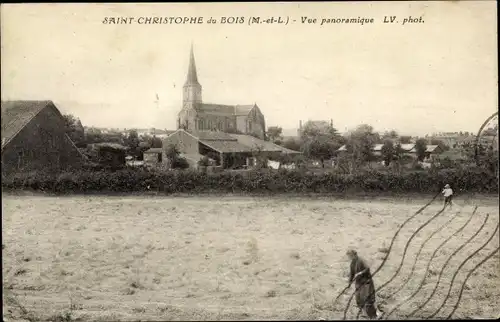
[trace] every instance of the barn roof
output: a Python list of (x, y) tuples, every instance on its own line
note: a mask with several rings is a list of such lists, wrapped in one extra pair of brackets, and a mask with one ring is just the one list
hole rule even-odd
[(162, 153), (163, 149), (161, 148), (151, 148), (145, 151), (143, 152), (146, 153)]
[(295, 153), (299, 153), (301, 152), (291, 150), (280, 146), (271, 142), (262, 140), (255, 137), (249, 135), (239, 134), (230, 134), (230, 136), (236, 138), (238, 142), (244, 145), (249, 147), (253, 150), (259, 150), (269, 152), (281, 152), (291, 154)]
[(126, 150), (129, 148), (118, 143), (110, 142), (100, 142), (102, 143), (97, 143), (89, 144), (91, 148), (95, 148), (99, 149), (102, 148), (106, 148), (116, 150)]
[(255, 150), (247, 146), (240, 143), (236, 140), (232, 141), (225, 140), (219, 141), (210, 141), (200, 140), (202, 143), (219, 152), (224, 153), (237, 153), (252, 152)]
[(1, 127), (2, 149), (37, 115), (45, 108), (49, 107), (52, 108), (62, 117), (61, 113), (55, 106), (53, 102), (49, 100), (17, 100), (13, 101), (1, 101)]
[(193, 134), (199, 139), (203, 141), (237, 141), (237, 139), (233, 137), (229, 134), (224, 132), (212, 131), (197, 131), (197, 132)]
[(188, 134), (207, 146), (221, 153), (238, 153), (255, 152), (259, 150), (265, 152), (280, 152), (290, 154), (301, 153), (299, 152), (288, 149), (267, 141), (262, 140), (249, 135), (239, 134), (232, 134), (223, 132), (211, 131), (199, 131), (191, 133), (180, 128), (177, 132), (183, 132)]
[[(433, 153), (431, 152), (436, 152), (436, 148), (437, 150), (439, 146), (437, 145), (427, 145), (426, 147), (426, 151), (424, 152)], [(412, 153), (416, 153), (416, 151), (415, 144), (414, 147), (409, 151)]]

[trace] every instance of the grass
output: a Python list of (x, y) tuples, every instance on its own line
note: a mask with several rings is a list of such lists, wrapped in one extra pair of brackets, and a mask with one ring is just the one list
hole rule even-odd
[[(356, 248), (374, 270), (388, 252), (391, 239), (399, 224), (423, 205), (423, 201), (386, 198), (382, 201), (353, 199), (281, 197), (216, 197), (86, 196), (58, 197), (3, 195), (2, 219), (4, 310), (11, 319), (72, 321), (141, 320), (182, 320), (341, 319), (348, 296), (342, 296), (336, 306), (331, 302), (347, 284), (347, 261), (344, 255), (348, 247)], [(426, 262), (435, 247), (468, 219), (473, 207), (471, 200), (456, 200), (457, 208), (447, 211), (416, 236), (409, 249), (400, 275), (379, 294), (382, 305), (389, 308), (397, 303), (388, 296), (410, 272), (414, 256), (427, 236), (460, 209), (461, 213), (454, 222), (433, 237), (421, 254), (414, 276), (400, 295), (399, 301), (413, 292), (425, 272)], [(487, 262), (469, 281), (460, 306), (454, 317), (497, 317), (500, 304), (499, 259)], [(398, 268), (405, 243), (416, 229), (439, 210), (441, 203), (431, 206), (402, 229), (386, 264), (375, 277), (376, 287), (388, 280)], [(473, 234), (483, 219), (478, 215), (465, 230), (447, 244), (448, 251), (438, 254), (434, 260), (426, 284), (413, 303), (422, 303), (431, 291), (441, 267), (451, 252)], [(436, 296), (429, 304), (425, 314), (442, 301), (456, 266), (488, 238), (484, 231), (449, 263)], [(475, 200), (480, 206), (478, 214), (490, 213), (489, 234), (498, 220), (498, 202)], [(443, 313), (449, 313), (459, 291), (458, 283)], [(499, 242), (496, 236), (492, 243), (481, 252), (484, 257)], [(410, 312), (414, 306), (408, 304), (401, 307), (401, 314)], [(463, 268), (470, 269), (482, 258), (475, 258)], [(467, 272), (463, 272), (456, 276), (460, 286)], [(351, 308), (348, 317), (354, 318), (357, 309)]]

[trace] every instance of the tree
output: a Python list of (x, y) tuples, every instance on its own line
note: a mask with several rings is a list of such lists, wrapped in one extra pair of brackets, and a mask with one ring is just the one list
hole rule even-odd
[(268, 137), (270, 141), (275, 142), (278, 140), (282, 140), (283, 138), (282, 132), (283, 130), (281, 127), (277, 126), (269, 126), (267, 132), (267, 137)]
[(411, 143), (411, 136), (401, 136), (399, 139), (400, 143), (403, 144), (407, 144)]
[(338, 131), (327, 122), (325, 121), (319, 122), (315, 122), (307, 121), (303, 126), (300, 134), (300, 138), (304, 141), (307, 141), (307, 139), (315, 138), (319, 136), (325, 136), (334, 139), (334, 138), (338, 139), (339, 135)]
[(373, 131), (373, 127), (369, 125), (364, 124), (359, 126), (353, 131), (348, 135), (346, 146), (347, 152), (351, 159), (350, 165), (351, 171), (367, 162), (375, 160), (372, 149), (374, 145), (380, 140), (379, 135)]
[(85, 131), (83, 126), (80, 120), (72, 115), (70, 114), (65, 114), (67, 115), (63, 115), (63, 116), (65, 123), (66, 132), (70, 138), (77, 146), (81, 146), (85, 144)]
[(385, 132), (382, 137), (385, 140), (394, 140), (398, 138), (399, 137), (398, 133), (394, 130), (390, 130), (392, 131)]
[(296, 151), (301, 151), (301, 143), (299, 139), (291, 138), (289, 138), (280, 143), (280, 145), (288, 149)]
[(393, 165), (395, 169), (398, 173), (401, 171), (402, 162), (404, 158), (405, 154), (405, 152), (401, 146), (401, 144), (399, 143), (394, 147), (394, 151), (393, 154), (395, 162), (393, 162)]
[(170, 144), (167, 148), (165, 152), (166, 157), (171, 161), (172, 161), (176, 159), (180, 156), (180, 152), (176, 145), (172, 144)]
[(138, 158), (141, 154), (139, 150), (139, 145), (140, 141), (136, 130), (130, 130), (128, 135), (126, 139), (125, 140), (125, 145), (130, 148), (129, 149), (132, 155), (134, 155)]
[[(324, 161), (333, 157), (338, 149), (344, 143), (344, 139), (332, 125), (325, 121), (323, 122), (306, 122), (304, 125), (300, 134), (301, 149), (305, 156), (312, 159), (316, 159), (321, 161), (322, 167), (324, 167)], [(290, 140), (287, 144), (291, 144)]]
[(162, 148), (162, 140), (154, 135), (153, 134), (153, 138), (152, 136), (149, 141), (151, 149), (152, 148)]
[(330, 159), (334, 156), (336, 151), (340, 146), (339, 144), (334, 141), (326, 139), (327, 138), (319, 136), (308, 140), (304, 143), (303, 149), (304, 155), (312, 159), (319, 159), (324, 169), (324, 161)]
[(419, 161), (423, 161), (425, 158), (427, 147), (427, 143), (425, 139), (418, 139), (415, 144), (415, 148), (418, 162)]
[(130, 130), (125, 142), (128, 147), (134, 150), (138, 147), (140, 142), (137, 131), (135, 130)]
[(384, 162), (386, 166), (389, 166), (391, 162), (395, 159), (395, 151), (394, 144), (391, 140), (387, 139), (382, 147), (381, 152)]
[(436, 139), (431, 139), (430, 142), (431, 145), (436, 145), (438, 146), (445, 151), (449, 150), (449, 148), (442, 140)]

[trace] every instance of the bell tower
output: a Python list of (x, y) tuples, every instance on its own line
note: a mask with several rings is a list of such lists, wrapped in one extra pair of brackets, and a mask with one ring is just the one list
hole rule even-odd
[(197, 103), (202, 103), (202, 87), (198, 81), (195, 60), (194, 56), (193, 45), (191, 45), (190, 57), (187, 78), (185, 83), (183, 87), (183, 104), (184, 108), (192, 106)]

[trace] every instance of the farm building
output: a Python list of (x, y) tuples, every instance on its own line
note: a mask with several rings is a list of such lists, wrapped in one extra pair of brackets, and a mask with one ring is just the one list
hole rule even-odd
[(144, 150), (143, 157), (144, 163), (149, 165), (153, 165), (157, 164), (162, 163), (163, 149), (161, 148), (151, 148), (145, 151)]
[(199, 131), (194, 135), (182, 129), (180, 129), (175, 132), (163, 140), (163, 161), (167, 162), (166, 151), (172, 145), (176, 146), (192, 167), (196, 167), (199, 160), (204, 156), (208, 156), (212, 159), (216, 160), (222, 168), (231, 168), (250, 167), (255, 166), (257, 156), (267, 157), (272, 159), (277, 158), (283, 154), (300, 154), (300, 152), (287, 149), (270, 142), (259, 139), (249, 135), (239, 134), (231, 134), (222, 132), (208, 131)]
[(87, 148), (89, 151), (91, 156), (91, 160), (96, 162), (101, 165), (110, 167), (117, 168), (125, 166), (126, 160), (126, 152), (128, 148), (122, 145), (115, 143), (109, 143), (105, 142), (101, 143), (89, 144)]
[(86, 159), (66, 133), (66, 126), (63, 116), (52, 101), (1, 101), (1, 113), (2, 121), (1, 130), (2, 144), (1, 148), (2, 160), (2, 173), (41, 169), (50, 170), (56, 170), (83, 165)]

